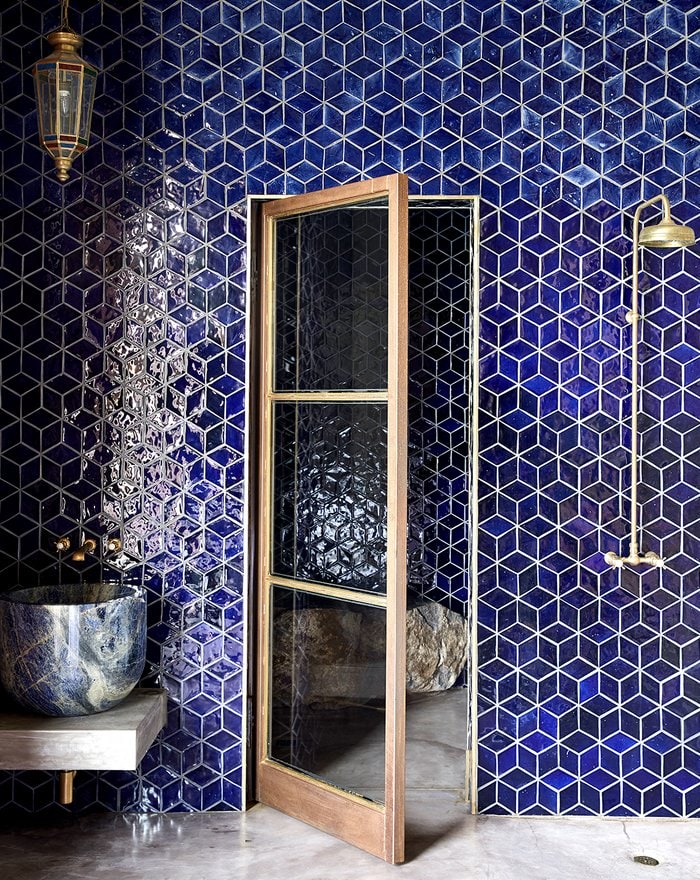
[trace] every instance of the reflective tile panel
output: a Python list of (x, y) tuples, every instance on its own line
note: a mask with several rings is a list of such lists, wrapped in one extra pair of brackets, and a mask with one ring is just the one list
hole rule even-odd
[(273, 573), (302, 580), (322, 582), (359, 590), (386, 593), (387, 504), (386, 499), (387, 445), (386, 404), (325, 403), (296, 403), (276, 402), (274, 406), (274, 444), (275, 452), (273, 486)]
[(275, 391), (357, 390), (383, 390), (387, 384), (388, 270), (388, 212), (386, 199), (375, 199), (367, 204), (332, 209), (280, 219), (275, 222), (275, 286), (276, 308), (275, 357)]

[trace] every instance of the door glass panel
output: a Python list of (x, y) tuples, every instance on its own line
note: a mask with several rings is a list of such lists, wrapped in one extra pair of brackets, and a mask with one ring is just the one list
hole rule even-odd
[(275, 271), (276, 294), (275, 387), (276, 391), (351, 390), (381, 390), (387, 387), (388, 291), (388, 200), (384, 197), (356, 205), (350, 205), (278, 219), (276, 226)]
[(278, 401), (274, 403), (273, 550), (273, 574), (363, 591), (386, 593), (387, 501), (386, 493), (387, 453), (386, 404), (335, 402), (331, 403)]
[(380, 803), (384, 801), (385, 707), (385, 609), (335, 599), (272, 585), (271, 721), (269, 755), (276, 761), (342, 789)]

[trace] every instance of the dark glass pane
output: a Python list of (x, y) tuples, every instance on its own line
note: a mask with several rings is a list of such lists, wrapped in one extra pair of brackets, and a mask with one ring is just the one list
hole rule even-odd
[(387, 510), (386, 505), (387, 435), (385, 404), (277, 402), (274, 407), (273, 546), (273, 574), (356, 589), (384, 593), (386, 589)]
[(276, 278), (275, 387), (280, 391), (345, 389), (360, 390), (382, 390), (387, 386), (388, 222), (387, 201), (383, 199), (357, 206), (349, 206), (282, 219), (276, 221)]
[(271, 715), (269, 753), (274, 760), (342, 789), (379, 802), (384, 801), (385, 693), (385, 610), (272, 586)]

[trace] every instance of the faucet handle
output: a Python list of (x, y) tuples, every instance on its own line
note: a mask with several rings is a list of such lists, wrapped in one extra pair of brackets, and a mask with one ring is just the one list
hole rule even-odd
[(71, 545), (70, 538), (66, 536), (62, 536), (55, 541), (54, 545), (58, 553), (62, 553), (68, 551)]
[(107, 539), (106, 544), (106, 548), (107, 552), (113, 553), (117, 553), (121, 551), (122, 547), (122, 542), (119, 537), (114, 536)]

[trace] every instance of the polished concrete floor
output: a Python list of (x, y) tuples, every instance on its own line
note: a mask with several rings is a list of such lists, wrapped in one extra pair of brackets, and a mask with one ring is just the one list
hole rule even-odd
[[(467, 692), (461, 688), (443, 692), (409, 695), (406, 710), (406, 790), (450, 790), (463, 799), (466, 777), (467, 719)], [(384, 764), (384, 747), (383, 724), (378, 724), (375, 728), (367, 732), (363, 739), (324, 767), (321, 777), (335, 785), (380, 802), (383, 796)]]
[[(60, 825), (30, 824), (0, 830), (0, 880), (243, 880), (376, 880), (399, 877), (403, 880), (664, 880), (697, 880), (700, 876), (700, 822), (675, 820), (606, 820), (586, 818), (519, 818), (471, 816), (464, 800), (464, 779), (466, 695), (463, 691), (412, 699), (408, 711), (407, 863), (398, 869), (260, 804), (245, 813), (142, 815), (103, 815), (63, 821)], [(377, 770), (372, 761), (359, 763), (348, 756), (346, 769), (363, 770), (362, 787), (373, 787)], [(657, 867), (634, 863), (634, 856), (650, 856), (660, 862)]]
[[(444, 792), (424, 793), (410, 798), (408, 822), (408, 864), (395, 868), (259, 804), (245, 814), (220, 813), (158, 816), (115, 815), (94, 817), (51, 827), (0, 832), (0, 874), (9, 880), (254, 880), (374, 880), (399, 877), (408, 880), (646, 880), (697, 880), (700, 848), (700, 822), (665, 820), (536, 819), (468, 816), (463, 802), (457, 802)], [(634, 863), (634, 855), (650, 855), (659, 861), (657, 868)]]

